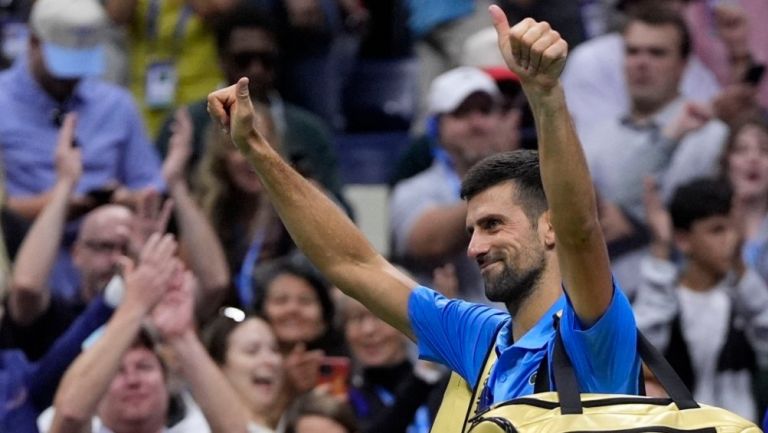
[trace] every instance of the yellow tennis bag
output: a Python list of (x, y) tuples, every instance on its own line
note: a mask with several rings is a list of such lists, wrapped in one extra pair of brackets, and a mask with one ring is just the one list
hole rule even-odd
[(638, 331), (638, 353), (671, 398), (656, 398), (633, 395), (603, 394), (580, 394), (575, 374), (558, 331), (553, 351), (552, 371), (557, 391), (539, 392), (550, 389), (547, 358), (542, 363), (536, 378), (536, 393), (497, 404), (483, 410), (477, 406), (496, 356), (492, 347), (486, 359), (477, 387), (473, 390), (455, 373), (450, 382), (432, 428), (432, 433), (584, 433), (601, 432), (624, 433), (761, 433), (756, 425), (724, 409), (698, 404), (682, 381), (665, 359)]

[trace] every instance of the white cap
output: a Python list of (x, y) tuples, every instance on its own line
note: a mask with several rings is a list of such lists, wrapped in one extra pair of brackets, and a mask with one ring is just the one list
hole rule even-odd
[(42, 42), (42, 50), (47, 68), (51, 74), (58, 78), (79, 78), (85, 76), (99, 75), (104, 72), (105, 62), (103, 45), (109, 20), (105, 10), (97, 0), (35, 0), (29, 20), (32, 31)]
[(435, 78), (431, 84), (428, 96), (428, 110), (430, 114), (450, 113), (457, 109), (471, 93), (484, 92), (495, 98), (500, 98), (501, 94), (494, 80), (487, 74), (478, 68), (463, 66), (448, 71)]
[(462, 65), (473, 66), (481, 69), (492, 77), (495, 81), (508, 80), (518, 81), (516, 74), (509, 70), (498, 46), (497, 36), (495, 28), (491, 27), (480, 30), (468, 37), (465, 41), (462, 48), (461, 61)]

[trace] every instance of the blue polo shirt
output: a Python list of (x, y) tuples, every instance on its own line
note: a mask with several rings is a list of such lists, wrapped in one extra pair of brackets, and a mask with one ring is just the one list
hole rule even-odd
[(601, 318), (588, 329), (583, 328), (567, 296), (563, 295), (519, 341), (512, 341), (511, 316), (507, 313), (487, 306), (454, 299), (450, 300), (427, 287), (417, 287), (409, 298), (409, 317), (418, 345), (421, 358), (446, 365), (461, 376), (474, 388), (481, 372), (488, 349), (495, 341), (498, 360), (492, 368), (488, 381), (493, 404), (533, 393), (536, 373), (546, 352), (551, 361), (555, 335), (552, 318), (558, 311), (562, 311), (560, 326), (565, 348), (573, 364), (581, 392), (604, 393), (637, 394), (640, 364), (636, 348), (636, 325), (631, 307), (625, 295), (614, 283), (612, 302)]

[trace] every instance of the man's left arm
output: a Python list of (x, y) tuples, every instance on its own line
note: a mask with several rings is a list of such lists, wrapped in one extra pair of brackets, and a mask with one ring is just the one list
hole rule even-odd
[(567, 43), (546, 23), (527, 18), (510, 28), (506, 18), (500, 9), (492, 6), (492, 13), (502, 53), (508, 66), (519, 76), (534, 115), (539, 145), (542, 181), (549, 205), (550, 222), (556, 237), (557, 252), (564, 285), (575, 311), (585, 328), (599, 320), (612, 301), (613, 287), (607, 250), (598, 219), (595, 194), (585, 158), (566, 106), (564, 93), (560, 80), (567, 53)]

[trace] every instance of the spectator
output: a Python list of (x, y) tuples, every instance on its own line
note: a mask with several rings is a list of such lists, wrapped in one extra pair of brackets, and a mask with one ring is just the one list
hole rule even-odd
[[(588, 133), (599, 128), (601, 123), (606, 119), (614, 118), (617, 113), (625, 113), (630, 110), (632, 103), (624, 68), (625, 62), (625, 46), (622, 32), (617, 31), (596, 37), (576, 47), (570, 55), (563, 77), (563, 81), (569, 105), (577, 130), (582, 138)], [(720, 87), (714, 75), (695, 54), (685, 58), (683, 74), (679, 82), (679, 91), (686, 99), (701, 103), (708, 102), (719, 93)], [(630, 15), (637, 9), (670, 8), (681, 11), (686, 1), (678, 0), (660, 1), (656, 0), (632, 0), (623, 2)]]
[(202, 1), (191, 0), (177, 1), (145, 0), (105, 0), (103, 4), (113, 23), (125, 26), (128, 31), (129, 62), (130, 74), (129, 79), (131, 91), (141, 107), (144, 120), (152, 137), (156, 136), (164, 119), (173, 113), (178, 106), (190, 103), (204, 96), (209, 89), (220, 84), (223, 78), (219, 66), (208, 61), (215, 57), (215, 40), (211, 25), (217, 16), (234, 8), (238, 1), (232, 0)]
[(76, 140), (81, 147), (85, 170), (70, 205), (74, 214), (94, 204), (83, 197), (90, 191), (101, 191), (110, 198), (128, 202), (136, 195), (129, 190), (152, 186), (160, 190), (163, 185), (158, 157), (146, 137), (141, 120), (128, 93), (119, 88), (92, 78), (103, 71), (103, 32), (109, 21), (97, 0), (81, 0), (65, 3), (54, 0), (35, 1), (30, 18), (31, 31), (27, 53), (17, 59), (11, 69), (0, 74), (0, 108), (7, 114), (0, 122), (0, 128), (9, 208), (30, 220), (38, 214), (49, 200), (55, 179), (52, 161), (54, 144), (65, 112), (77, 112)]
[[(55, 411), (50, 433), (79, 432), (92, 421), (92, 417), (97, 414), (106, 429), (118, 433), (122, 432), (153, 433), (160, 431), (166, 423), (169, 392), (166, 385), (167, 373), (160, 358), (141, 334), (142, 321), (151, 316), (152, 323), (172, 351), (180, 373), (203, 412), (212, 432), (248, 432), (248, 418), (235, 393), (199, 341), (193, 328), (194, 278), (190, 272), (184, 272), (180, 265), (172, 256), (174, 250), (171, 237), (154, 235), (142, 253), (142, 263), (133, 271), (129, 268), (126, 274), (126, 296), (121, 307), (93, 345), (86, 350), (67, 371), (55, 398)], [(186, 432), (206, 432), (205, 426), (189, 427)]]
[(477, 269), (464, 253), (468, 241), (465, 228), (466, 205), (459, 196), (460, 180), (471, 166), (485, 156), (507, 149), (515, 148), (518, 144), (508, 142), (504, 113), (501, 108), (503, 100), (500, 92), (492, 78), (477, 68), (461, 67), (447, 72), (435, 79), (430, 91), (429, 111), (433, 117), (430, 121), (430, 136), (439, 144), (434, 146), (435, 159), (428, 170), (395, 185), (390, 201), (390, 221), (395, 255), (415, 276), (417, 280), (425, 284), (430, 282), (434, 268), (449, 262), (454, 264), (459, 278), (461, 296), (477, 300), (482, 299), (482, 283)]
[[(697, 401), (725, 408), (753, 421), (758, 419), (752, 379), (759, 362), (763, 365), (768, 354), (768, 289), (761, 278), (742, 261), (738, 246), (738, 231), (730, 216), (732, 199), (729, 185), (717, 180), (698, 179), (676, 189), (667, 214), (651, 182), (647, 182), (646, 196), (648, 221), (653, 233), (650, 255), (644, 258), (641, 268), (641, 282), (634, 307), (639, 327), (651, 342), (662, 351), (694, 395)], [(672, 261), (673, 246), (677, 248), (685, 259), (685, 266), (679, 269)]]
[(768, 282), (768, 123), (760, 117), (746, 119), (739, 125), (735, 125), (732, 130), (721, 160), (722, 164), (722, 177), (732, 186), (734, 197), (734, 214), (743, 239), (742, 258), (747, 265), (759, 273)]
[(625, 71), (631, 104), (628, 112), (615, 114), (593, 129), (582, 134), (585, 152), (601, 202), (601, 220), (617, 277), (631, 294), (637, 284), (637, 266), (644, 242), (644, 217), (642, 183), (644, 176), (651, 175), (658, 177), (663, 199), (668, 199), (675, 187), (695, 177), (716, 174), (718, 160), (727, 132), (726, 126), (714, 118), (710, 107), (686, 100), (678, 91), (690, 47), (686, 25), (677, 12), (666, 8), (638, 9), (629, 20), (623, 32), (624, 43), (626, 47)]
[(287, 385), (282, 397), (285, 402), (314, 388), (318, 382), (319, 367), (324, 356), (346, 356), (348, 352), (344, 337), (335, 327), (335, 306), (332, 300), (327, 283), (310, 267), (305, 263), (297, 261), (297, 256), (276, 261), (263, 267), (256, 275), (259, 286), (257, 290), (256, 311), (261, 313), (269, 323), (274, 331), (280, 350), (284, 357), (287, 377)]
[(285, 433), (355, 433), (359, 432), (354, 414), (347, 404), (327, 395), (310, 393), (297, 401), (289, 413), (286, 424)]
[(250, 420), (264, 426), (271, 431), (277, 427), (286, 408), (278, 398), (285, 383), (283, 358), (278, 348), (278, 343), (272, 330), (266, 321), (256, 316), (246, 316), (242, 310), (227, 307), (222, 309), (222, 313), (204, 329), (203, 340), (210, 355), (222, 371), (242, 402), (248, 410)]
[(356, 300), (347, 297), (344, 301), (346, 319), (344, 330), (350, 349), (359, 371), (358, 379), (352, 381), (348, 401), (358, 418), (361, 432), (424, 433), (429, 431), (434, 415), (426, 405), (431, 393), (437, 388), (436, 383), (444, 377), (442, 369), (420, 360), (415, 369), (408, 357), (408, 340), (395, 329), (377, 317)]
[[(259, 177), (250, 169), (246, 161), (232, 145), (230, 138), (209, 126), (208, 143), (195, 175), (196, 196), (206, 216), (213, 226), (219, 242), (223, 245), (229, 269), (234, 278), (235, 290), (226, 295), (225, 304), (238, 305), (247, 310), (252, 308), (254, 300), (253, 283), (253, 271), (256, 266), (284, 256), (294, 249), (293, 243), (265, 195)], [(264, 106), (259, 106), (259, 123), (263, 128), (263, 133), (282, 151), (269, 111)]]
[[(268, 106), (276, 129), (276, 134), (289, 160), (295, 164), (303, 174), (316, 180), (335, 196), (340, 202), (344, 203), (331, 133), (318, 117), (305, 110), (284, 101), (276, 89), (276, 81), (279, 76), (280, 48), (272, 19), (256, 10), (240, 7), (218, 18), (215, 30), (218, 57), (227, 83), (233, 83), (243, 76), (248, 77), (252, 94), (255, 101)], [(206, 133), (210, 120), (206, 110), (206, 101), (202, 99), (191, 103), (188, 107), (193, 127), (191, 167), (195, 167), (200, 160), (206, 148)], [(168, 118), (158, 138), (158, 146), (163, 152), (167, 151), (171, 130), (172, 119)]]
[(416, 133), (423, 133), (424, 122), (429, 110), (429, 96), (432, 83), (436, 77), (449, 70), (460, 66), (461, 50), (463, 41), (472, 34), (487, 26), (487, 7), (492, 3), (487, 0), (460, 0), (447, 3), (437, 0), (407, 0), (410, 14), (409, 26), (415, 42), (414, 46), (420, 68), (419, 85), (420, 102), (419, 115), (413, 125)]
[(42, 358), (35, 362), (30, 361), (20, 349), (0, 349), (0, 422), (0, 430), (5, 432), (26, 433), (37, 433), (36, 419), (44, 409), (51, 404), (59, 382), (70, 364), (79, 355), (81, 345), (91, 333), (108, 320), (114, 309), (100, 296), (92, 301), (88, 307), (56, 341)]

